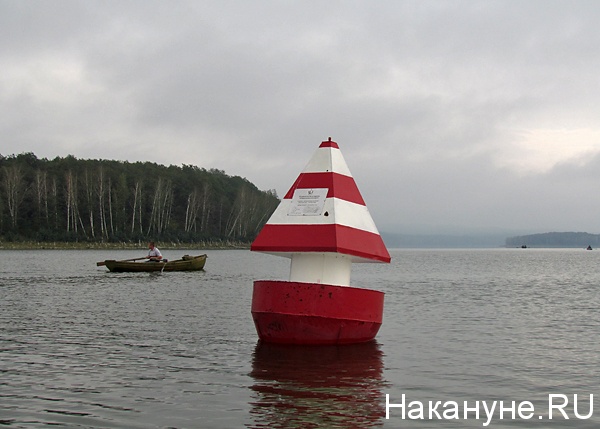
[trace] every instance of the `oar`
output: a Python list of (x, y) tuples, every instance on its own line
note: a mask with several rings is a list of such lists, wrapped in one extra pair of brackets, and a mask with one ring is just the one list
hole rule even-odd
[[(118, 261), (119, 262), (126, 262), (135, 261), (143, 259), (148, 259), (148, 257), (141, 257), (139, 258), (135, 258)], [(106, 261), (102, 261), (104, 262), (97, 262), (97, 266), (104, 266), (106, 265)]]

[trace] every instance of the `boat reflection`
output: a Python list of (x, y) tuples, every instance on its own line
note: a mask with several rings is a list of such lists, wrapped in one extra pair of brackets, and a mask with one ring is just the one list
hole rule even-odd
[(382, 425), (385, 414), (385, 402), (382, 391), (385, 383), (382, 379), (383, 367), (383, 355), (376, 340), (361, 344), (320, 346), (302, 346), (270, 344), (261, 342), (257, 344), (253, 357), (251, 376), (254, 380), (251, 407), (252, 428), (368, 428)]

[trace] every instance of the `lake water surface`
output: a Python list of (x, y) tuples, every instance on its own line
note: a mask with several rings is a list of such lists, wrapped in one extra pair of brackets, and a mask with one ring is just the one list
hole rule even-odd
[[(59, 427), (72, 428), (456, 428), (485, 427), (600, 428), (600, 269), (600, 251), (517, 249), (481, 250), (392, 250), (392, 264), (353, 264), (352, 284), (385, 292), (384, 322), (375, 342), (341, 347), (285, 347), (259, 344), (250, 313), (252, 282), (258, 279), (288, 279), (290, 260), (243, 250), (203, 251), (163, 251), (171, 260), (189, 254), (209, 253), (204, 273), (116, 274), (96, 265), (96, 261), (144, 256), (144, 251), (0, 251), (0, 426), (15, 428)], [(565, 395), (570, 404), (561, 411), (549, 408), (549, 395)], [(503, 413), (496, 409), (489, 422), (482, 404), (503, 401)], [(511, 402), (531, 404), (535, 411), (511, 414)], [(399, 404), (405, 394), (405, 417), (400, 408), (389, 408), (386, 420), (386, 393), (393, 404)], [(452, 412), (453, 403), (458, 405), (459, 418)], [(578, 408), (573, 407), (574, 394), (578, 395)], [(465, 401), (471, 409), (464, 418)], [(431, 414), (429, 403), (439, 405)], [(420, 403), (424, 418), (418, 420)]]

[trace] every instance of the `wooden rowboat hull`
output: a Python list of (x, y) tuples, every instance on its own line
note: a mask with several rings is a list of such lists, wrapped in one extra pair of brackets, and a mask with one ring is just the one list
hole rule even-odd
[(165, 262), (131, 262), (111, 260), (103, 261), (110, 272), (151, 272), (174, 271), (196, 271), (203, 270), (206, 261), (207, 255), (192, 256), (185, 255), (182, 259)]

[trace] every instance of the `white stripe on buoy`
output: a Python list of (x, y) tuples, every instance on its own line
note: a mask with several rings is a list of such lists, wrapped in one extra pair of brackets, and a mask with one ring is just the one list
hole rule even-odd
[(351, 177), (353, 177), (347, 165), (339, 148), (334, 148), (335, 150), (329, 147), (319, 147), (309, 162), (304, 169), (302, 173), (332, 172)]
[(311, 225), (338, 224), (377, 234), (379, 234), (376, 226), (371, 217), (367, 207), (362, 205), (335, 198), (326, 198), (321, 215), (316, 220), (314, 216), (290, 216), (289, 213), (292, 207), (292, 199), (283, 199), (269, 220), (267, 224), (276, 225)]

